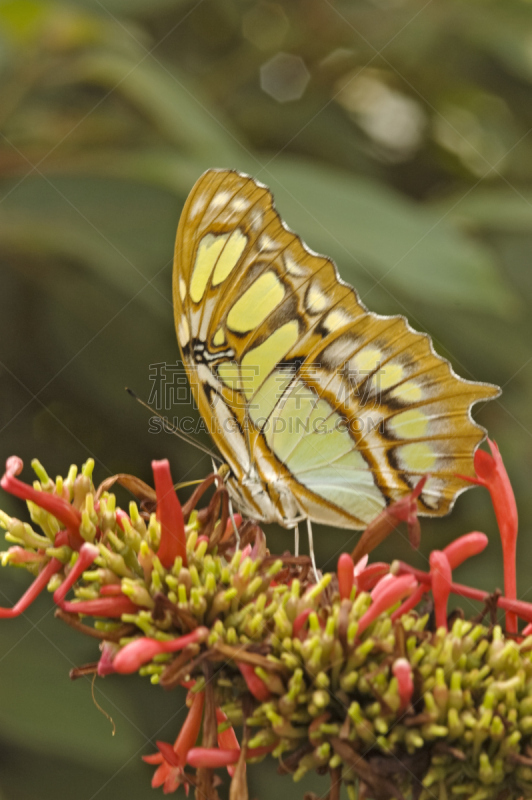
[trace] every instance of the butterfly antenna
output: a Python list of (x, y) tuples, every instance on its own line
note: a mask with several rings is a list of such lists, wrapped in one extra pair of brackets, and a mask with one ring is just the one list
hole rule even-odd
[(172, 423), (139, 397), (131, 388), (125, 387), (128, 394), (132, 397), (141, 405), (150, 411), (152, 414), (161, 419), (164, 425), (164, 430), (172, 433), (182, 440), (206, 454), (214, 461), (218, 461), (221, 465), (224, 463), (222, 458), (209, 448), (196, 441), (193, 437), (180, 430)]

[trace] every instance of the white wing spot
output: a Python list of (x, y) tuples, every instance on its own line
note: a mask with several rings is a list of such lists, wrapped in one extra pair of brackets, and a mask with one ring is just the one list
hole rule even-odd
[(330, 312), (326, 317), (323, 323), (323, 326), (327, 332), (332, 333), (352, 322), (351, 316), (341, 309), (337, 309)]
[(313, 314), (318, 314), (325, 310), (328, 304), (327, 296), (323, 292), (317, 283), (312, 283), (309, 288), (306, 295), (305, 304), (308, 313)]
[(178, 326), (178, 330), (177, 334), (179, 343), (182, 348), (185, 348), (188, 343), (190, 339), (190, 331), (188, 323), (186, 317), (182, 316)]
[(306, 274), (306, 270), (302, 267), (295, 261), (290, 254), (286, 253), (284, 256), (284, 262), (286, 271), (290, 274), (295, 277), (301, 277)]
[(231, 204), (231, 210), (234, 212), (244, 212), (248, 209), (250, 204), (248, 200), (244, 198), (240, 197), (236, 197)]
[(218, 208), (226, 205), (231, 197), (231, 193), (228, 191), (221, 191), (212, 198), (210, 206), (214, 208)]
[(263, 219), (263, 215), (261, 209), (255, 209), (250, 215), (250, 225), (253, 230), (258, 230), (262, 225)]
[(203, 211), (205, 204), (205, 194), (201, 193), (194, 201), (191, 208), (190, 213), (191, 218), (195, 217)]
[(278, 249), (279, 244), (270, 237), (263, 233), (259, 240), (259, 251), (272, 251)]

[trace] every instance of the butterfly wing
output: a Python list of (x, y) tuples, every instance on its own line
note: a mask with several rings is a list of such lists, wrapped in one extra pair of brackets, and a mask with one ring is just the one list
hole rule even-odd
[(177, 234), (174, 273), (174, 308), (178, 340), (196, 402), (235, 478), (235, 488), (244, 511), (259, 519), (287, 522), (299, 515), (341, 527), (364, 527), (389, 503), (406, 495), (424, 474), (431, 474), (418, 502), (420, 513), (439, 516), (448, 512), (457, 494), (469, 485), (455, 474), (474, 475), (472, 455), (485, 433), (471, 418), (471, 405), (498, 395), (498, 387), (458, 378), (447, 361), (434, 352), (429, 336), (415, 332), (402, 316), (384, 317), (367, 311), (352, 288), (341, 281), (332, 261), (309, 250), (299, 237), (287, 228), (275, 210), (270, 190), (250, 178), (232, 171), (209, 170), (196, 183), (183, 210)]

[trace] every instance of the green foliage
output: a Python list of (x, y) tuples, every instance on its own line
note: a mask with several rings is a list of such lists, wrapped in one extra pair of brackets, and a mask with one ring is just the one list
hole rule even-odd
[[(531, 294), (532, 186), (530, 3), (520, 0), (473, 2), (454, 0), (426, 4), (425, 0), (283, 3), (236, 0), (78, 0), (64, 4), (36, 0), (1, 0), (0, 5), (0, 312), (2, 316), (0, 419), (1, 455), (39, 456), (59, 472), (93, 454), (103, 472), (125, 471), (149, 477), (149, 459), (169, 454), (175, 476), (183, 480), (206, 475), (208, 460), (166, 436), (149, 434), (146, 417), (122, 392), (126, 384), (148, 398), (150, 365), (178, 358), (172, 322), (170, 283), (173, 240), (181, 206), (196, 177), (209, 166), (243, 169), (273, 187), (280, 212), (314, 249), (333, 255), (344, 278), (354, 284), (372, 311), (405, 314), (415, 328), (430, 332), (438, 349), (464, 377), (501, 383), (505, 393), (477, 415), (501, 447), (517, 494), (521, 520), (521, 592), (528, 590), (527, 567), (532, 549), (526, 538), (532, 515), (528, 473), (531, 461), (532, 318), (528, 311)], [(97, 732), (74, 744), (72, 707), (79, 703), (88, 727), (103, 725), (85, 690), (65, 683), (50, 691), (51, 651), (41, 653), (41, 617), (31, 614), (31, 626), (6, 621), (1, 628), (0, 686), (9, 687), (0, 720), (2, 740), (13, 749), (0, 788), (7, 800), (36, 794), (29, 771), (12, 773), (28, 757), (38, 763), (42, 776), (39, 796), (75, 794), (53, 775), (103, 768), (105, 748), (115, 778), (96, 795), (104, 777), (85, 796), (146, 796), (146, 780), (131, 781), (125, 752), (135, 754), (122, 725), (104, 748)], [(281, 50), (302, 57), (311, 78), (300, 100), (280, 104), (261, 89), (260, 68)], [(182, 702), (156, 701), (135, 686), (135, 698), (124, 691), (116, 702), (135, 730), (160, 738), (157, 729)], [(459, 501), (452, 522), (454, 532), (480, 526), (496, 535), (487, 500), (472, 491)], [(349, 536), (336, 532), (317, 541), (320, 563), (333, 562)], [(452, 530), (450, 521), (423, 524), (424, 536), (442, 547)], [(486, 563), (477, 582), (489, 589), (502, 582), (499, 562)], [(43, 663), (41, 684), (32, 682), (22, 664), (37, 660)], [(396, 535), (383, 554), (406, 555), (406, 547)], [(29, 691), (36, 700), (21, 704), (15, 721), (14, 700)], [(272, 547), (286, 547), (286, 533), (273, 534)]]

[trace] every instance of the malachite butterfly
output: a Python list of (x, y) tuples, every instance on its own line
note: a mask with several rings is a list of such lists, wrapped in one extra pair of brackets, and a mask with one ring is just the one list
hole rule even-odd
[(367, 311), (354, 290), (340, 279), (333, 261), (310, 250), (285, 224), (275, 209), (270, 191), (251, 177), (229, 170), (209, 170), (197, 181), (186, 202), (177, 231), (173, 280), (174, 311), (178, 342), (197, 405), (230, 471), (226, 486), (236, 507), (251, 519), (293, 527), (301, 518), (353, 530), (365, 528), (387, 505), (407, 495), (425, 474), (430, 474), (417, 503), (421, 515), (442, 516), (450, 510), (456, 497), (470, 485), (457, 475), (474, 476), (473, 453), (486, 433), (471, 417), (472, 405), (499, 395), (497, 386), (458, 378), (447, 361), (435, 353), (429, 336), (413, 330), (403, 316), (383, 316)]

